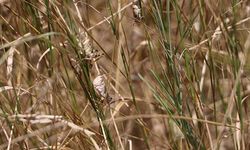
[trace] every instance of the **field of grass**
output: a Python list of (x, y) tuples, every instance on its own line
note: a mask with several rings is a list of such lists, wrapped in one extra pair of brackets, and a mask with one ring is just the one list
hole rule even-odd
[(146, 149), (163, 150), (250, 150), (250, 102), (250, 37), (250, 1), (246, 0), (75, 0), (0, 0), (0, 149), (15, 150), (22, 149), (31, 150), (44, 149), (67, 150), (99, 149), (118, 150), (142, 150)]

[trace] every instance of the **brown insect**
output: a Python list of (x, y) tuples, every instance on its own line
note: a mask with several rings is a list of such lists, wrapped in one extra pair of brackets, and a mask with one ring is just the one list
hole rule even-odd
[(140, 1), (136, 0), (134, 0), (133, 2), (133, 6), (132, 4), (134, 18), (138, 21), (142, 20), (143, 18), (142, 13), (142, 9)]

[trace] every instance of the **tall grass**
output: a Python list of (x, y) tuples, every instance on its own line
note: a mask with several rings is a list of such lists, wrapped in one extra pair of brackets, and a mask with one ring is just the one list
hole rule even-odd
[(144, 0), (92, 1), (86, 0), (80, 1), (70, 0), (52, 1), (46, 0), (22, 1), (5, 1), (0, 1), (0, 54), (0, 116), (1, 128), (0, 149), (140, 149), (238, 149), (242, 150), (249, 149), (249, 110), (248, 106), (249, 86), (249, 62), (250, 36), (249, 32), (250, 18), (250, 6), (248, 1), (222, 1), (214, 0), (210, 1), (176, 0)]

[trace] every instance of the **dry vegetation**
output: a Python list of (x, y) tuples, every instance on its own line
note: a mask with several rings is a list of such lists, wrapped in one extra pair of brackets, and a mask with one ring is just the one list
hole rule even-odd
[(173, 149), (177, 150), (196, 149), (231, 149), (246, 150), (250, 149), (249, 107), (250, 81), (249, 77), (250, 69), (250, 4), (248, 0), (142, 0), (134, 1), (126, 0), (0, 0), (0, 141), (0, 149), (58, 149), (62, 150), (77, 149), (119, 149), (123, 150), (160, 149)]

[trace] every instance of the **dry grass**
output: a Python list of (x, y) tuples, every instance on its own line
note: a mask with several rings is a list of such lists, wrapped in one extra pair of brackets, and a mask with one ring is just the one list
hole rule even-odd
[(248, 76), (250, 72), (249, 62), (250, 38), (250, 3), (246, 0), (239, 1), (213, 0), (196, 1), (192, 0), (169, 1), (165, 0), (139, 0), (135, 3), (131, 0), (104, 1), (94, 0), (32, 0), (0, 0), (0, 121), (1, 125), (0, 134), (0, 149), (59, 149), (63, 150), (76, 149), (119, 149), (123, 150), (142, 149), (210, 149), (214, 150), (233, 149), (245, 150), (250, 148), (249, 108), (250, 81)]

